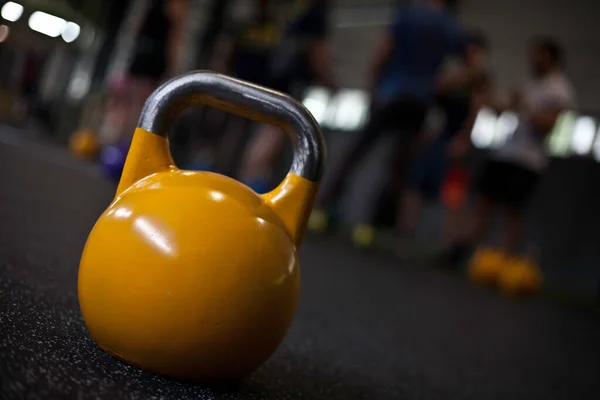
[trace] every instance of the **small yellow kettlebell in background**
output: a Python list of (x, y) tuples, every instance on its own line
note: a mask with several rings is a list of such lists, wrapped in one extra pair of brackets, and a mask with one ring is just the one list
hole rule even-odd
[(492, 248), (487, 248), (485, 247), (477, 249), (469, 264), (468, 275), (473, 282), (480, 285), (489, 286), (495, 286), (505, 265), (506, 257), (502, 251)]
[[(299, 290), (298, 252), (324, 168), (325, 147), (318, 124), (303, 106), (288, 96), (222, 75), (205, 72), (194, 72), (169, 81), (156, 90), (146, 102), (133, 139), (114, 201), (101, 216), (91, 231), (81, 258), (78, 283), (80, 307), (88, 330), (100, 348), (125, 362), (159, 374), (194, 381), (242, 378), (260, 367), (278, 347), (293, 319)], [(294, 138), (294, 157), (291, 169), (284, 181), (273, 191), (261, 196), (239, 182), (219, 174), (178, 170), (170, 156), (167, 137), (172, 121), (181, 110), (193, 104), (205, 104), (262, 122), (278, 125)]]
[(519, 297), (536, 294), (541, 289), (542, 281), (543, 280), (541, 271), (537, 265), (530, 260), (525, 258), (513, 257), (509, 261), (500, 275), (499, 282), (499, 286), (502, 292), (511, 296)]
[(94, 132), (88, 129), (81, 129), (73, 133), (69, 140), (69, 147), (72, 153), (81, 158), (87, 159), (92, 158), (98, 153), (99, 147), (97, 138)]

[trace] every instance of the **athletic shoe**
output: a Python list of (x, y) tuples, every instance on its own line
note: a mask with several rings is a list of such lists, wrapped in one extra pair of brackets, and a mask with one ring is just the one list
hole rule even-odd
[(374, 227), (370, 225), (366, 224), (360, 224), (355, 226), (352, 232), (352, 241), (356, 247), (363, 248), (368, 248), (372, 247), (375, 241), (375, 234), (376, 232)]
[(320, 233), (324, 232), (329, 228), (330, 224), (330, 216), (325, 210), (319, 209), (313, 209), (313, 210), (309, 218), (308, 225), (309, 230), (316, 233)]

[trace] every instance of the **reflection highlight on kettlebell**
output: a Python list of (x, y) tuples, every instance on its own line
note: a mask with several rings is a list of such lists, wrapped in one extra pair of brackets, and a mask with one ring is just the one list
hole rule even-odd
[(221, 192), (217, 191), (212, 190), (214, 191), (209, 191), (209, 196), (215, 201), (220, 202), (224, 200), (225, 199), (225, 195)]
[(257, 217), (256, 219), (259, 225), (259, 226), (263, 227), (266, 226), (267, 222), (267, 221), (260, 217)]
[(118, 207), (118, 208), (110, 210), (106, 213), (108, 214), (106, 215), (113, 216), (118, 219), (128, 219), (132, 214), (132, 210), (126, 207)]
[[(168, 229), (165, 224), (161, 224), (158, 222), (147, 216), (140, 216), (135, 219), (132, 225), (135, 231), (142, 239), (144, 241), (160, 253), (164, 255), (172, 257), (178, 254), (174, 245), (175, 241), (175, 233)], [(120, 219), (127, 220), (132, 216), (132, 210), (127, 207), (121, 206), (107, 212), (107, 215)]]
[(170, 230), (164, 225), (159, 223), (151, 218), (144, 216), (139, 216), (133, 223), (134, 229), (146, 243), (165, 256), (174, 257), (178, 254), (175, 244), (175, 233)]

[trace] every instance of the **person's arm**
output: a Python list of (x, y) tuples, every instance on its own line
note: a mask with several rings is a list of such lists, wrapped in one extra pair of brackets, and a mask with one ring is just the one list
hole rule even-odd
[(492, 110), (498, 114), (502, 114), (503, 112), (510, 111), (518, 110), (519, 107), (517, 102), (512, 98), (501, 97), (498, 93), (490, 93), (487, 97), (486, 95), (481, 103), (481, 107), (486, 107)]
[(230, 32), (229, 37), (225, 40), (223, 40), (223, 44), (220, 52), (211, 60), (210, 64), (213, 69), (221, 73), (230, 74), (232, 73), (233, 65), (235, 57), (240, 45), (241, 37), (241, 31), (236, 32)]
[(468, 116), (460, 131), (452, 140), (449, 147), (449, 150), (451, 157), (458, 159), (465, 157), (468, 153), (471, 147), (471, 134), (478, 114), (481, 108), (481, 104), (485, 101), (483, 96), (474, 95), (473, 97)]
[(522, 88), (514, 89), (509, 95), (502, 95), (502, 96), (497, 93), (492, 93), (484, 105), (494, 111), (498, 114), (508, 111), (516, 111), (520, 109), (522, 104)]
[(552, 107), (552, 108), (545, 110), (538, 111), (530, 114), (530, 118), (533, 125), (537, 128), (536, 131), (541, 132), (544, 136), (549, 133), (556, 123), (559, 116), (565, 111), (565, 107)]
[(335, 79), (330, 48), (326, 40), (319, 40), (312, 43), (309, 56), (310, 58), (311, 67), (318, 79), (322, 84), (333, 91), (337, 91), (337, 83)]
[(499, 114), (508, 111), (517, 111), (521, 107), (522, 99), (522, 89), (520, 88), (514, 90), (509, 94), (501, 93), (490, 83), (484, 91), (480, 101), (480, 107), (485, 107), (490, 109)]
[(470, 78), (468, 70), (463, 66), (457, 67), (459, 68), (454, 68), (441, 72), (437, 79), (436, 84), (436, 92), (440, 95), (445, 95), (460, 87), (464, 86), (469, 83)]
[(446, 61), (442, 67), (441, 71), (438, 75), (435, 82), (435, 89), (437, 94), (444, 96), (456, 89), (468, 85), (474, 78), (474, 73), (466, 65), (464, 60), (467, 44), (467, 36), (463, 29), (452, 21), (449, 35), (452, 39), (447, 50), (445, 55)]
[(462, 158), (467, 154), (471, 146), (471, 133), (478, 115), (482, 107), (489, 107), (496, 101), (495, 99), (494, 88), (491, 80), (488, 76), (480, 87), (475, 90), (471, 98), (471, 101), (469, 113), (461, 130), (452, 141), (449, 148), (451, 156), (455, 158)]
[(386, 64), (390, 57), (395, 44), (395, 38), (393, 32), (386, 32), (378, 41), (375, 45), (375, 51), (372, 58), (373, 60), (370, 70), (368, 81), (369, 88), (371, 92), (374, 90)]

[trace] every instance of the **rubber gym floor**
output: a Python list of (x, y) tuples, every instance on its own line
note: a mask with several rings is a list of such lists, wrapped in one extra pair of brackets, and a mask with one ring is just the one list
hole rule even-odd
[(430, 268), (407, 264), (385, 254), (359, 252), (338, 238), (307, 238), (301, 252), (302, 290), (296, 318), (283, 344), (265, 366), (241, 383), (208, 386), (180, 383), (145, 373), (113, 359), (96, 347), (88, 335), (79, 312), (76, 286), (79, 257), (90, 228), (114, 195), (114, 187), (102, 179), (92, 165), (74, 159), (66, 151), (10, 134), (0, 144), (0, 398), (56, 399), (60, 398), (145, 399), (541, 399), (596, 399), (600, 390), (600, 320), (592, 315), (538, 300), (519, 302), (470, 285), (465, 279)]

